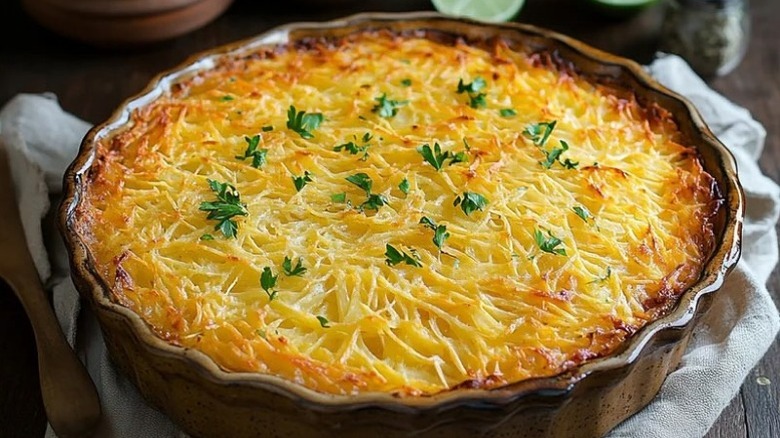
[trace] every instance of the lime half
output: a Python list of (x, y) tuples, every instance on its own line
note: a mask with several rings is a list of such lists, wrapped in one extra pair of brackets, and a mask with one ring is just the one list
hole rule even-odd
[(598, 9), (608, 15), (615, 16), (625, 16), (630, 15), (658, 2), (658, 0), (591, 0), (591, 3)]
[(489, 22), (504, 22), (513, 19), (518, 13), (524, 4), (526, 0), (432, 0), (433, 4), (438, 11), (444, 14), (462, 17), (466, 17)]

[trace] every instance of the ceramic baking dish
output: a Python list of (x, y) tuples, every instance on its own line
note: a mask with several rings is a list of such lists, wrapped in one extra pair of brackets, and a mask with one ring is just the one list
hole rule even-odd
[[(325, 23), (297, 23), (279, 27), (252, 39), (196, 55), (180, 66), (154, 78), (144, 91), (122, 104), (107, 121), (93, 128), (84, 139), (79, 154), (64, 176), (65, 197), (60, 210), (60, 224), (70, 255), (74, 283), (97, 316), (114, 363), (129, 377), (147, 399), (192, 435), (206, 437), (293, 436), (491, 436), (536, 437), (601, 436), (651, 401), (669, 373), (677, 366), (699, 316), (707, 310), (710, 295), (716, 293), (739, 258), (743, 210), (743, 197), (732, 156), (710, 131), (692, 104), (654, 81), (640, 66), (629, 60), (607, 54), (568, 37), (536, 27), (514, 23), (497, 25), (444, 17), (430, 12), (399, 14), (363, 14)], [(461, 35), (471, 39), (502, 38), (537, 50), (551, 52), (571, 63), (581, 75), (634, 93), (641, 101), (657, 104), (673, 114), (686, 141), (697, 148), (706, 171), (714, 177), (725, 201), (714, 220), (715, 248), (698, 281), (683, 293), (675, 307), (661, 318), (644, 326), (613, 354), (595, 359), (555, 376), (526, 380), (489, 390), (458, 388), (425, 397), (398, 397), (381, 393), (365, 393), (349, 396), (323, 394), (271, 375), (225, 372), (203, 353), (169, 344), (154, 334), (137, 314), (111, 299), (109, 287), (97, 272), (82, 237), (77, 212), (96, 153), (96, 141), (124, 127), (133, 111), (161, 95), (178, 79), (213, 66), (220, 57), (248, 52), (259, 47), (314, 37), (340, 36), (364, 29), (429, 30)]]

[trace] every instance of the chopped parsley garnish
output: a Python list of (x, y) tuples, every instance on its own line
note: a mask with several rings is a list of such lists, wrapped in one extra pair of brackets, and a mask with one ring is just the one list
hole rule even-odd
[(551, 134), (555, 128), (557, 121), (550, 122), (542, 122), (529, 125), (524, 129), (523, 134), (531, 140), (536, 145), (541, 147), (545, 145)]
[(427, 163), (428, 163), (438, 171), (440, 172), (447, 159), (450, 159), (449, 166), (460, 162), (468, 162), (468, 155), (463, 151), (457, 153), (453, 153), (449, 151), (446, 151), (442, 153), (440, 145), (435, 142), (432, 150), (429, 144), (425, 144), (417, 148), (417, 150)]
[(270, 125), (265, 125), (267, 126), (264, 126), (260, 129), (264, 132), (269, 132), (274, 130), (274, 127)]
[(234, 100), (234, 97), (229, 95), (224, 95), (226, 96), (222, 96), (219, 100), (223, 102), (231, 101)]
[(382, 95), (374, 99), (374, 100), (378, 102), (372, 109), (372, 112), (377, 113), (381, 117), (386, 118), (390, 118), (395, 116), (398, 112), (400, 107), (408, 104), (410, 101), (403, 101), (391, 100), (387, 98), (386, 94), (383, 93)]
[(207, 241), (215, 240), (214, 239), (213, 235), (206, 233), (207, 234), (203, 234), (200, 238), (200, 240)]
[(457, 91), (458, 94), (467, 93), (470, 99), (470, 106), (475, 109), (485, 107), (487, 103), (485, 98), (487, 94), (479, 92), (486, 87), (487, 83), (482, 77), (477, 77), (470, 84), (465, 84), (461, 78), (459, 81)]
[(395, 248), (391, 244), (386, 244), (385, 260), (386, 264), (390, 266), (394, 266), (402, 262), (412, 266), (419, 267), (423, 267), (417, 256), (416, 252), (412, 250), (413, 257), (406, 253)]
[(563, 244), (562, 240), (556, 237), (549, 231), (547, 231), (548, 237), (545, 237), (543, 233), (540, 230), (536, 229), (534, 231), (534, 236), (537, 246), (544, 252), (553, 254), (566, 256), (566, 252), (564, 248), (559, 248), (557, 247)]
[(324, 120), (324, 116), (320, 113), (308, 113), (305, 111), (298, 112), (292, 104), (288, 110), (287, 128), (297, 133), (304, 139), (310, 139), (314, 137), (311, 131), (316, 130)]
[(361, 210), (377, 210), (382, 206), (387, 204), (388, 200), (383, 195), (377, 194), (372, 194), (371, 190), (373, 183), (372, 179), (366, 174), (361, 172), (347, 177), (346, 180), (364, 190), (368, 199), (358, 207)]
[(308, 183), (313, 181), (310, 172), (305, 171), (303, 176), (292, 176), (292, 179), (297, 192), (300, 192)]
[(367, 199), (364, 203), (359, 206), (359, 209), (364, 210), (378, 210), (382, 206), (388, 204), (387, 198), (382, 195), (378, 194), (369, 194)]
[(302, 262), (302, 258), (299, 257), (295, 266), (292, 265), (292, 261), (289, 257), (285, 256), (282, 266), (284, 271), (285, 275), (290, 276), (302, 276), (307, 270), (307, 268), (303, 267)]
[(270, 267), (264, 267), (264, 268), (261, 274), (261, 286), (268, 296), (269, 297), (269, 301), (273, 301), (277, 294), (277, 291), (273, 289), (276, 287), (278, 275), (274, 275)]
[(248, 158), (252, 158), (252, 162), (251, 166), (259, 169), (265, 164), (268, 151), (268, 149), (258, 149), (259, 142), (261, 137), (260, 135), (256, 135), (250, 138), (246, 136), (244, 138), (247, 143), (247, 148), (245, 151), (243, 156), (239, 155), (234, 157), (239, 160), (244, 160)]
[(574, 206), (573, 210), (577, 216), (579, 216), (582, 220), (586, 222), (591, 218), (593, 217), (592, 215), (585, 207), (581, 206)]
[(405, 178), (399, 183), (398, 187), (404, 194), (408, 194), (410, 189), (410, 185), (409, 180)]
[(464, 192), (462, 196), (457, 196), (452, 206), (456, 206), (460, 205), (462, 210), (467, 216), (477, 210), (483, 211), (489, 201), (483, 196), (474, 192)]
[(574, 169), (578, 167), (579, 162), (574, 162), (567, 158), (562, 162), (559, 156), (570, 148), (567, 142), (563, 140), (560, 140), (561, 148), (554, 148), (550, 151), (544, 150), (546, 149), (541, 149), (547, 158), (539, 163), (546, 169), (550, 169), (553, 164), (557, 161), (565, 168), (570, 169)]
[(367, 151), (370, 146), (369, 142), (370, 142), (373, 137), (370, 133), (366, 132), (361, 139), (363, 144), (358, 146), (358, 137), (354, 135), (354, 140), (347, 143), (336, 146), (333, 150), (337, 152), (344, 150), (348, 151), (350, 154), (355, 155), (362, 153), (361, 161), (365, 161), (368, 157), (368, 153)]
[(236, 237), (238, 225), (233, 218), (237, 216), (247, 216), (248, 212), (245, 204), (240, 203), (240, 195), (234, 186), (227, 183), (220, 183), (214, 180), (209, 179), (208, 183), (212, 191), (216, 193), (217, 197), (217, 201), (203, 202), (200, 205), (199, 210), (208, 212), (207, 219), (212, 220), (218, 220), (215, 230), (219, 230), (225, 237), (230, 238)]
[(371, 178), (365, 173), (361, 172), (347, 177), (346, 180), (357, 186), (365, 191), (367, 196), (369, 195), (372, 187), (373, 182)]
[(330, 328), (329, 321), (326, 317), (322, 316), (316, 316), (316, 317), (320, 324), (322, 328)]
[(500, 109), (499, 113), (501, 116), (507, 118), (515, 116), (517, 114), (515, 110), (511, 108)]
[(430, 229), (434, 231), (434, 236), (432, 240), (437, 247), (441, 251), (445, 240), (450, 237), (450, 233), (448, 232), (445, 225), (437, 224), (429, 218), (424, 216), (421, 219), (419, 223)]
[(337, 203), (342, 203), (346, 202), (346, 194), (347, 193), (343, 192), (342, 193), (338, 193), (334, 194), (331, 195), (331, 201)]
[(400, 81), (401, 85), (405, 87), (408, 87), (412, 85), (412, 80), (407, 78), (404, 79)]

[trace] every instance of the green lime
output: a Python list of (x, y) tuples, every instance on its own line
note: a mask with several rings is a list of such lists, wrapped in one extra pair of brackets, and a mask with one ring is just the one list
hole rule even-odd
[(616, 17), (623, 17), (631, 15), (644, 9), (649, 6), (658, 2), (660, 0), (589, 0), (600, 11), (608, 15)]
[(444, 14), (462, 17), (466, 17), (489, 22), (504, 22), (513, 19), (518, 13), (524, 4), (526, 0), (432, 0), (433, 4), (438, 11)]

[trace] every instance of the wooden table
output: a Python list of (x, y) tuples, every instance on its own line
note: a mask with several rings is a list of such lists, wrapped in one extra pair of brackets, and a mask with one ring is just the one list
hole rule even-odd
[[(140, 90), (155, 73), (175, 65), (194, 52), (257, 34), (275, 25), (292, 21), (328, 19), (363, 10), (404, 11), (431, 9), (429, 0), (374, 0), (323, 10), (316, 10), (298, 5), (270, 6), (265, 1), (239, 0), (224, 16), (206, 27), (182, 38), (142, 49), (123, 51), (95, 49), (59, 38), (34, 24), (15, 2), (4, 2), (0, 16), (1, 27), (6, 30), (0, 50), (0, 105), (19, 92), (55, 92), (65, 109), (90, 122), (100, 122), (124, 99)], [(753, 36), (748, 55), (735, 72), (711, 82), (712, 86), (740, 105), (747, 107), (769, 132), (760, 166), (773, 180), (780, 180), (780, 43), (776, 27), (780, 20), (780, 2), (773, 0), (752, 0)], [(38, 388), (34, 342), (29, 325), (21, 307), (6, 286), (0, 287), (0, 437), (41, 437), (45, 428), (45, 417)], [(518, 20), (564, 32), (600, 48), (644, 62), (652, 58), (662, 14), (659, 8), (651, 9), (630, 20), (612, 21), (590, 13), (578, 0), (529, 0)], [(740, 392), (710, 432), (708, 437), (780, 437), (780, 365), (780, 348), (776, 343), (764, 359), (749, 375)], [(768, 284), (777, 302), (780, 276), (776, 269)], [(773, 383), (761, 386), (755, 380), (761, 375)], [(22, 29), (13, 35), (7, 29)]]

